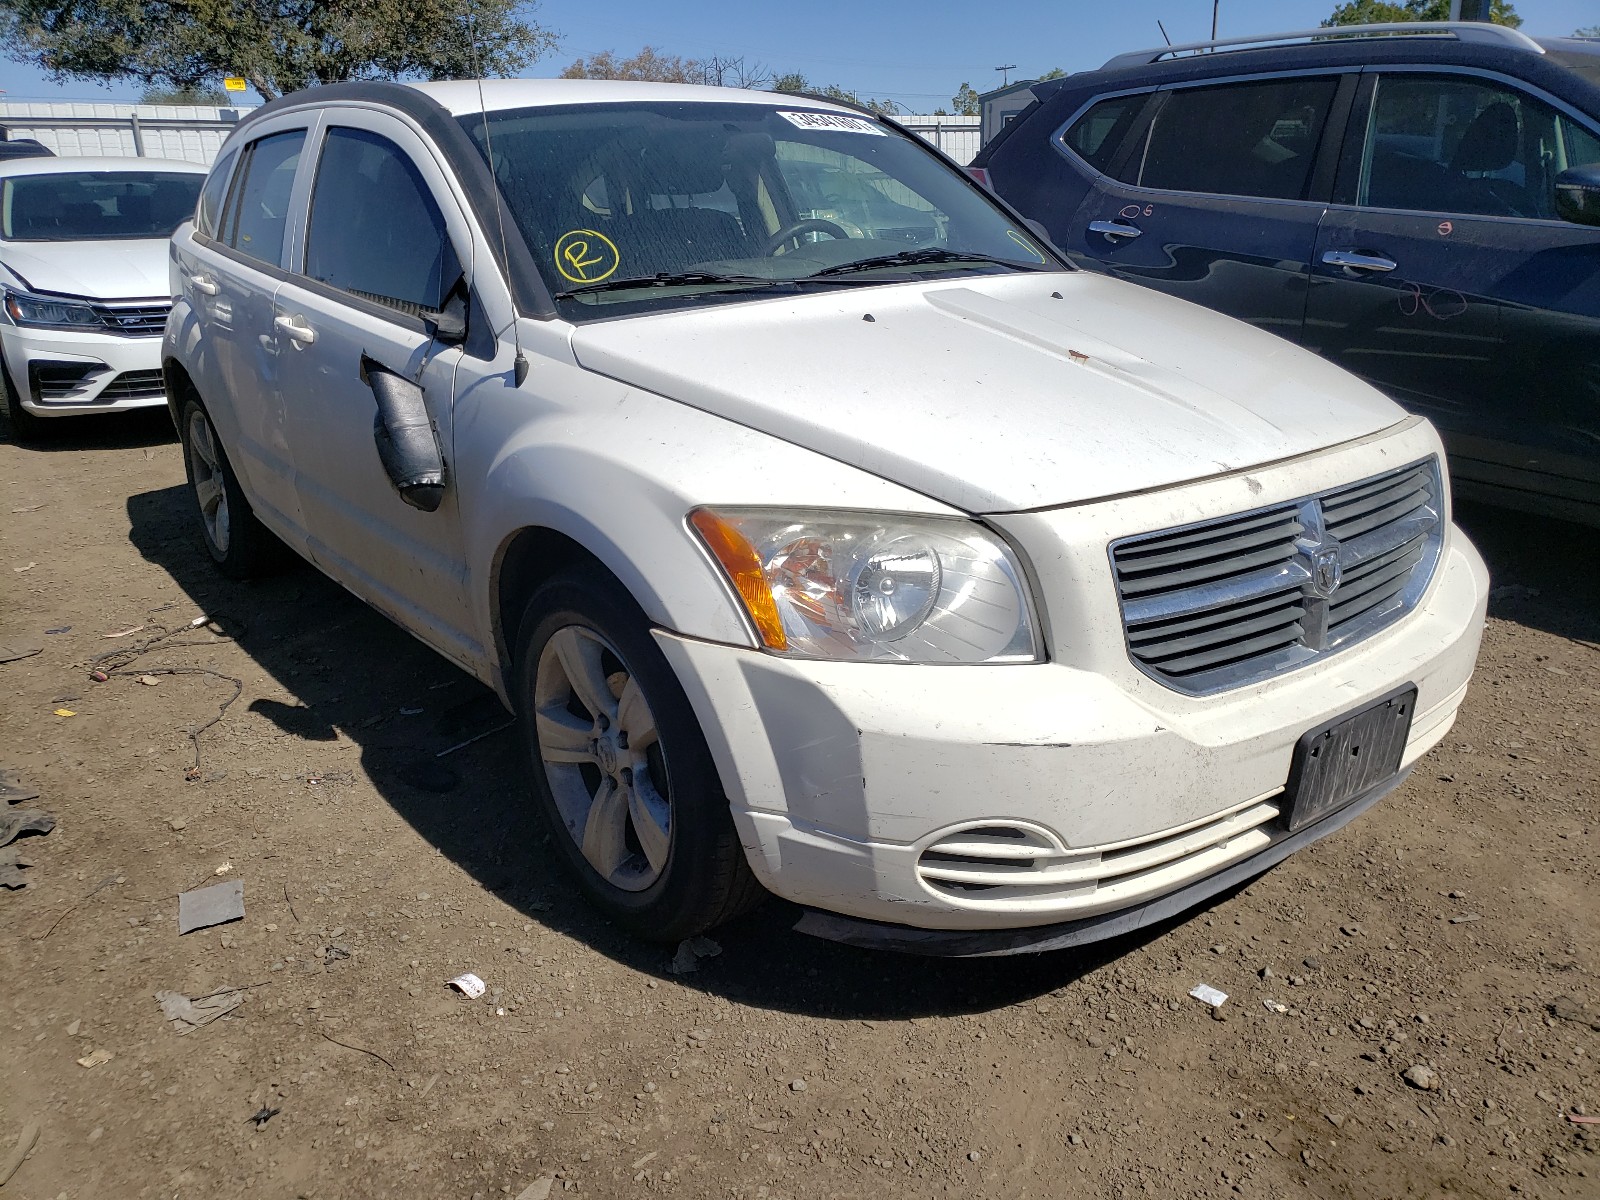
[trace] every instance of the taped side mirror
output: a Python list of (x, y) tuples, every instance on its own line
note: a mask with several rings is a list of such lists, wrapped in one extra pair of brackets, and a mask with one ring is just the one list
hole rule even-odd
[(374, 438), (381, 463), (402, 501), (428, 513), (438, 509), (443, 499), (446, 482), (442, 451), (426, 405), (423, 387), (363, 354), (360, 366), (362, 380), (371, 388), (377, 405), (374, 426)]

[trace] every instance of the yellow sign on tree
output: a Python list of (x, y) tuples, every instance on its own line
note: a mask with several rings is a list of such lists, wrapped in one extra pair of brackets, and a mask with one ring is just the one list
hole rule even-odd
[(242, 92), (247, 90), (247, 83), (245, 79), (241, 77), (225, 77), (223, 81), (224, 88), (230, 92)]

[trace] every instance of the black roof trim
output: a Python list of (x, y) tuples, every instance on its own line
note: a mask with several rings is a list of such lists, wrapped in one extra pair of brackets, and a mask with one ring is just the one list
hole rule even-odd
[(255, 109), (239, 123), (229, 140), (248, 136), (248, 127), (267, 117), (295, 109), (343, 103), (364, 104), (391, 109), (416, 121), (452, 167), (520, 312), (543, 320), (556, 316), (556, 308), (520, 230), (509, 211), (482, 152), (456, 117), (430, 96), (414, 87), (390, 82), (374, 81), (333, 84), (295, 91)]

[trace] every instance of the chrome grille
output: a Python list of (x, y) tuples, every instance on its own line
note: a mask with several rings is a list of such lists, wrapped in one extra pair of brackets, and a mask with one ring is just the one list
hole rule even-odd
[(1437, 460), (1430, 459), (1347, 487), (1246, 513), (1114, 542), (1111, 551), (1131, 657), (1145, 672), (1181, 692), (1206, 694), (1245, 684), (1340, 649), (1384, 627), (1415, 605), (1433, 572), (1443, 535), (1441, 480)]
[(163, 332), (171, 305), (170, 301), (164, 301), (130, 305), (93, 305), (93, 310), (102, 322), (113, 332), (133, 336), (159, 335)]

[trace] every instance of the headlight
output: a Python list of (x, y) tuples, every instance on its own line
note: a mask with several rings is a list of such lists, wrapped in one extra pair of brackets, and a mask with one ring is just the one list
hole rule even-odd
[(18, 326), (103, 329), (104, 325), (101, 319), (89, 305), (72, 301), (39, 296), (6, 289), (4, 303), (7, 314)]
[(1014, 556), (998, 538), (974, 522), (864, 513), (808, 513), (701, 509), (693, 511), (688, 519), (729, 578), (767, 650), (793, 657), (926, 663), (1036, 662), (1041, 656), (1026, 585)]

